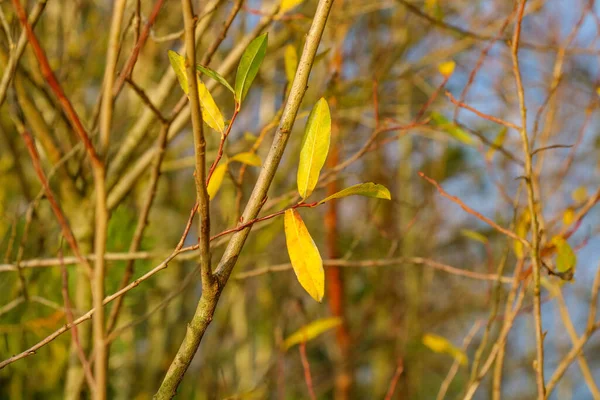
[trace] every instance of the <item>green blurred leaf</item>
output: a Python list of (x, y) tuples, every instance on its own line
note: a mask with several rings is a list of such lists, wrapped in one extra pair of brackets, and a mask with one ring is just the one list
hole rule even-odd
[(495, 148), (500, 147), (502, 147), (505, 141), (508, 129), (505, 127), (503, 127), (494, 140), (493, 143), (494, 146), (490, 147), (486, 153), (486, 158), (488, 161), (492, 159), (497, 149)]
[(454, 123), (446, 118), (442, 115), (436, 112), (432, 112), (430, 116), (433, 123), (442, 130), (449, 134), (453, 138), (465, 144), (470, 145), (474, 143), (472, 136), (459, 127)]
[(300, 158), (297, 176), (297, 181), (298, 191), (302, 199), (306, 199), (312, 192), (317, 184), (320, 172), (326, 160), (330, 144), (331, 126), (331, 118), (329, 108), (326, 100), (322, 97), (316, 104), (309, 115), (300, 151)]
[(462, 229), (461, 232), (462, 235), (473, 240), (486, 244), (488, 241), (487, 237), (480, 233), (475, 231), (466, 229)]
[(322, 204), (330, 200), (335, 199), (341, 198), (353, 195), (358, 195), (375, 198), (380, 198), (384, 199), (391, 200), (391, 196), (389, 190), (385, 186), (371, 182), (363, 183), (357, 184), (342, 190), (318, 202), (318, 204)]
[(443, 353), (448, 354), (455, 358), (461, 365), (468, 365), (468, 359), (465, 353), (461, 350), (456, 347), (445, 338), (434, 334), (426, 333), (422, 339), (422, 343), (433, 351), (437, 353)]
[(245, 164), (253, 166), (260, 166), (262, 162), (259, 156), (254, 153), (250, 152), (242, 152), (244, 153), (239, 153), (229, 159), (230, 162), (236, 161)]
[(206, 67), (199, 64), (197, 66), (197, 70), (217, 81), (229, 90), (235, 95), (235, 91), (234, 90), (224, 77), (223, 78), (220, 74), (213, 70), (207, 67)]
[(317, 320), (303, 327), (286, 338), (283, 344), (284, 351), (297, 344), (307, 342), (317, 337), (323, 333), (342, 324), (341, 318), (337, 317), (331, 317)]
[(264, 34), (252, 40), (242, 55), (237, 71), (235, 82), (235, 96), (238, 104), (241, 104), (246, 96), (249, 89), (258, 72), (258, 70), (266, 54), (268, 38), (268, 33), (264, 33)]
[(567, 272), (574, 271), (577, 261), (576, 255), (572, 248), (566, 240), (560, 236), (554, 236), (551, 241), (556, 248), (557, 255), (556, 260), (556, 268), (558, 272), (563, 273)]

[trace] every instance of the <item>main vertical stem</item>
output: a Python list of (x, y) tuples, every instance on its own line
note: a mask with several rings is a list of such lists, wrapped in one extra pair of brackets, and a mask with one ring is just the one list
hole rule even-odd
[[(307, 87), (308, 79), (332, 4), (334, 0), (320, 0), (310, 29), (307, 35), (304, 48), (279, 126), (268, 154), (242, 217), (242, 223), (253, 219), (258, 215), (266, 197), (267, 193), (284, 152), (293, 125)], [(214, 281), (208, 286), (203, 280), (203, 291), (194, 316), (189, 324), (183, 341), (154, 399), (170, 399), (175, 396), (176, 391), (196, 352), (203, 336), (213, 317), (218, 301), (242, 249), (251, 228), (250, 226), (233, 234), (217, 268), (214, 277)], [(185, 19), (189, 19), (189, 0), (181, 0), (184, 7)], [(186, 21), (186, 47), (189, 48), (189, 35), (194, 31), (189, 31)], [(190, 87), (190, 96), (195, 95)], [(188, 78), (190, 75), (190, 70), (188, 65)]]
[(512, 60), (519, 102), (521, 119), (521, 127), (520, 132), (525, 160), (525, 180), (528, 197), (528, 205), (531, 218), (532, 243), (531, 256), (533, 267), (534, 289), (534, 303), (533, 312), (535, 324), (536, 350), (536, 362), (534, 366), (538, 391), (538, 399), (542, 400), (545, 399), (544, 364), (544, 353), (540, 294), (541, 290), (540, 274), (541, 270), (540, 249), (540, 240), (539, 223), (536, 206), (534, 183), (535, 178), (532, 165), (532, 157), (527, 130), (527, 114), (524, 89), (519, 64), (518, 52), (522, 21), (526, 2), (526, 0), (521, 0), (519, 6), (517, 22), (515, 28), (511, 50)]

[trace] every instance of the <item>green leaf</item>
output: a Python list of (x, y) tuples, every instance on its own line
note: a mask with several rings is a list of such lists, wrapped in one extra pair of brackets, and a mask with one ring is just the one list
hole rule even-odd
[(245, 164), (253, 166), (260, 166), (262, 162), (259, 156), (254, 153), (250, 152), (242, 152), (244, 153), (239, 153), (229, 159), (230, 162), (236, 161)]
[(286, 209), (284, 217), (284, 228), (287, 248), (293, 269), (301, 286), (306, 290), (308, 294), (318, 302), (322, 301), (324, 294), (324, 271), (321, 257), (318, 250), (303, 221), (298, 212), (294, 209)]
[(495, 152), (496, 152), (497, 148), (503, 146), (506, 136), (508, 129), (505, 127), (503, 127), (494, 140), (493, 143), (494, 146), (490, 147), (486, 153), (486, 158), (488, 161), (492, 159)]
[(203, 119), (210, 127), (222, 133), (224, 132), (225, 127), (223, 117), (219, 109), (210, 93), (202, 81), (198, 77), (198, 89), (202, 112)]
[(235, 84), (235, 97), (238, 104), (241, 104), (246, 96), (249, 89), (258, 72), (258, 70), (265, 56), (267, 47), (268, 38), (268, 34), (264, 32), (264, 34), (252, 40), (244, 52), (239, 63), (236, 75)]
[(298, 56), (296, 50), (294, 46), (290, 44), (286, 46), (284, 53), (284, 62), (286, 77), (290, 85), (293, 81), (298, 65)]
[(342, 190), (318, 202), (318, 204), (322, 204), (330, 200), (335, 199), (341, 198), (353, 195), (359, 195), (369, 197), (386, 199), (391, 201), (391, 196), (389, 190), (385, 186), (371, 182), (365, 183), (357, 184)]
[(229, 90), (235, 95), (235, 91), (234, 90), (224, 77), (223, 78), (220, 74), (213, 70), (207, 67), (206, 67), (199, 64), (197, 66), (197, 70), (215, 80), (221, 84)]
[(323, 333), (342, 324), (342, 319), (338, 317), (331, 317), (316, 320), (298, 330), (285, 339), (283, 346), (284, 350), (287, 350), (294, 345), (307, 342), (317, 337)]
[(480, 233), (475, 231), (466, 229), (462, 229), (461, 232), (462, 235), (473, 240), (486, 244), (488, 241), (487, 237)]
[(572, 248), (569, 244), (563, 237), (559, 236), (553, 237), (551, 242), (556, 248), (557, 253), (556, 262), (556, 268), (559, 273), (574, 272), (575, 267), (577, 262), (577, 258)]
[(329, 108), (325, 99), (321, 98), (314, 107), (309, 116), (301, 146), (299, 166), (297, 176), (297, 181), (298, 191), (302, 199), (306, 199), (312, 192), (317, 184), (320, 172), (326, 160), (330, 144), (331, 126), (331, 118)]
[(447, 133), (452, 137), (457, 140), (468, 145), (473, 145), (474, 141), (471, 135), (466, 132), (454, 123), (446, 118), (442, 115), (436, 112), (431, 112), (431, 120), (441, 129)]
[(224, 179), (225, 174), (227, 170), (227, 163), (223, 163), (215, 168), (208, 185), (207, 190), (209, 197), (209, 199), (213, 199), (217, 193), (221, 186)]
[(426, 333), (422, 338), (422, 343), (433, 351), (437, 353), (443, 353), (448, 354), (452, 356), (462, 365), (467, 365), (468, 359), (465, 353), (461, 350), (456, 347), (445, 338), (434, 334)]
[(283, 14), (299, 5), (305, 1), (303, 0), (281, 0), (279, 14)]
[(185, 61), (184, 57), (174, 51), (170, 50), (169, 49), (168, 54), (169, 60), (173, 69), (176, 74), (178, 80), (185, 94), (187, 95), (189, 91), (189, 87), (185, 65)]

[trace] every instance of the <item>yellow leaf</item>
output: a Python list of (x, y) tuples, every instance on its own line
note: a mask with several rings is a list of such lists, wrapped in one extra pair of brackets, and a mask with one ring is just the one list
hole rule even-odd
[(305, 225), (298, 212), (294, 209), (289, 209), (285, 211), (284, 222), (284, 226), (287, 248), (293, 269), (299, 282), (309, 295), (319, 302), (321, 302), (324, 295), (324, 272), (321, 257), (317, 248)]
[(241, 162), (241, 163), (253, 166), (260, 166), (262, 162), (261, 161), (260, 157), (254, 153), (250, 152), (242, 152), (244, 153), (239, 153), (229, 159), (230, 162), (234, 161)]
[(313, 191), (318, 181), (320, 171), (326, 160), (330, 144), (331, 126), (331, 118), (329, 108), (326, 100), (322, 97), (314, 107), (311, 112), (308, 119), (301, 147), (299, 164), (297, 176), (297, 181), (298, 191), (302, 199), (306, 199)]
[(507, 128), (503, 127), (494, 140), (493, 145), (495, 146), (490, 147), (486, 153), (486, 158), (489, 162), (492, 159), (497, 147), (501, 147), (504, 144), (507, 132)]
[(185, 61), (184, 57), (174, 51), (170, 50), (169, 49), (168, 54), (169, 60), (173, 69), (182, 88), (185, 94), (188, 94), (189, 90), (187, 75), (185, 65)]
[(219, 109), (210, 93), (202, 81), (198, 78), (198, 89), (202, 112), (203, 119), (210, 127), (222, 133), (224, 132), (224, 122), (223, 117)]
[[(521, 215), (517, 222), (516, 229), (516, 233), (520, 238), (526, 239), (529, 227), (530, 221), (530, 213), (526, 212)], [(514, 249), (515, 255), (519, 258), (524, 258), (524, 245), (520, 241), (514, 240)]]
[(585, 202), (586, 201), (588, 197), (587, 188), (584, 186), (580, 186), (571, 193), (571, 196), (573, 200), (576, 204), (580, 204)]
[(301, 4), (304, 0), (281, 0), (281, 3), (279, 13), (283, 14)]
[(322, 204), (330, 200), (340, 198), (346, 197), (352, 195), (360, 195), (368, 197), (376, 198), (380, 198), (384, 199), (391, 200), (391, 196), (389, 190), (385, 186), (371, 182), (354, 185), (342, 190), (318, 202), (318, 204)]
[(575, 218), (575, 212), (572, 207), (571, 209), (570, 207), (566, 209), (563, 214), (563, 224), (567, 226), (572, 224)]
[(460, 231), (462, 235), (473, 240), (486, 244), (488, 241), (487, 237), (480, 233), (472, 230), (464, 229)]
[(225, 174), (227, 170), (227, 162), (216, 167), (212, 175), (208, 185), (207, 190), (209, 197), (209, 199), (213, 199), (217, 193), (221, 186), (224, 179)]
[(572, 276), (576, 267), (577, 259), (576, 255), (572, 248), (569, 244), (562, 236), (556, 236), (552, 238), (551, 242), (556, 248), (557, 255), (556, 262), (556, 268), (558, 272), (564, 275), (570, 275), (565, 279), (570, 280)]
[(438, 65), (438, 70), (442, 76), (446, 77), (446, 78), (450, 77), (453, 73), (455, 68), (455, 62), (453, 61), (445, 61), (447, 62), (443, 62)]
[(293, 80), (297, 69), (298, 63), (298, 58), (296, 50), (294, 46), (290, 44), (286, 46), (284, 54), (284, 59), (285, 71), (287, 79), (290, 84)]
[(448, 354), (455, 358), (461, 365), (465, 365), (468, 363), (468, 359), (465, 353), (461, 350), (456, 347), (443, 337), (428, 333), (422, 337), (422, 343), (433, 351), (437, 353), (443, 353)]
[(337, 317), (318, 319), (303, 327), (284, 340), (283, 347), (285, 351), (297, 344), (308, 342), (325, 332), (342, 324), (341, 318)]

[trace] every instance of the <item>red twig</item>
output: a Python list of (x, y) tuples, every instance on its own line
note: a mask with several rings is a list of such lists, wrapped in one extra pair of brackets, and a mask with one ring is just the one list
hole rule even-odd
[(522, 128), (512, 123), (496, 117), (482, 112), (454, 98), (450, 92), (445, 92), (446, 96), (450, 99), (451, 102), (459, 107), (464, 108), (474, 113), (480, 117), (498, 124), (517, 130)]
[(50, 66), (47, 58), (31, 26), (28, 21), (24, 10), (19, 0), (12, 0), (16, 13), (22, 25), (26, 31), (31, 46), (40, 66), (42, 74), (48, 83), (69, 119), (73, 128), (82, 141), (94, 165), (102, 167), (103, 163), (98, 156), (89, 137), (69, 99), (66, 96), (55, 76)]
[(299, 350), (303, 367), (305, 380), (309, 393), (311, 400), (316, 400), (316, 396), (314, 392), (313, 384), (310, 369), (310, 365), (306, 353), (306, 342), (302, 342), (299, 346)]
[(239, 104), (236, 104), (236, 106), (231, 120), (224, 134), (222, 135), (218, 150), (217, 155), (210, 168), (207, 175), (206, 180), (206, 184), (207, 186), (219, 162), (222, 157), (224, 148), (224, 144), (228, 136), (231, 131), (233, 125), (239, 112)]
[(398, 359), (398, 364), (385, 397), (385, 400), (391, 400), (396, 388), (397, 384), (398, 381), (403, 371), (403, 363), (402, 359)]
[(48, 183), (47, 179), (41, 166), (39, 157), (33, 139), (28, 131), (22, 129), (21, 134), (31, 157), (34, 169), (43, 187), (46, 196), (57, 219), (62, 231), (62, 233), (69, 245), (75, 255), (86, 269), (89, 275), (92, 276), (92, 269), (88, 261), (83, 257), (67, 220)]
[(62, 294), (65, 307), (65, 315), (68, 323), (73, 325), (71, 332), (73, 342), (79, 359), (82, 365), (87, 382), (92, 393), (95, 391), (96, 386), (90, 365), (86, 357), (80, 342), (78, 332), (77, 326), (73, 324), (74, 319), (73, 316), (71, 303), (68, 290), (68, 272), (64, 263), (62, 248), (62, 242), (58, 254), (60, 262), (62, 282)]
[(530, 248), (530, 245), (528, 241), (520, 237), (513, 232), (507, 229), (502, 227), (490, 219), (484, 216), (478, 212), (474, 210), (465, 204), (459, 197), (453, 196), (449, 194), (440, 186), (438, 182), (431, 178), (427, 176), (422, 172), (419, 172), (419, 176), (435, 186), (441, 195), (449, 199), (459, 205), (463, 210), (481, 220), (500, 232), (522, 243), (525, 247)]
[(145, 26), (123, 70), (119, 76), (113, 88), (113, 96), (116, 96), (121, 90), (127, 78), (130, 77), (139, 55), (141, 49), (144, 45), (149, 35), (150, 30), (155, 21), (160, 10), (165, 0), (157, 0)]

